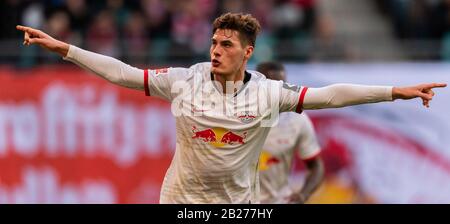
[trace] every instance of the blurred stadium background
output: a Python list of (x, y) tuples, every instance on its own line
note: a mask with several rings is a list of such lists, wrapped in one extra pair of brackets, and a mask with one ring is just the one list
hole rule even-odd
[[(340, 82), (379, 85), (408, 85), (423, 82), (449, 82), (450, 61), (450, 1), (446, 0), (156, 0), (108, 0), (96, 1), (74, 0), (5, 0), (0, 3), (0, 203), (157, 203), (161, 183), (175, 148), (175, 126), (169, 104), (157, 99), (144, 97), (143, 93), (114, 86), (36, 47), (22, 47), (22, 33), (15, 30), (17, 23), (42, 29), (54, 37), (95, 52), (115, 57), (140, 68), (159, 68), (167, 66), (188, 66), (208, 59), (212, 20), (223, 12), (248, 12), (258, 18), (263, 27), (250, 68), (263, 61), (276, 60), (286, 64), (289, 82), (314, 87)], [(419, 100), (307, 112), (312, 118), (320, 140), (327, 170), (325, 182), (308, 203), (450, 203), (450, 118), (449, 111), (450, 93), (444, 89), (439, 91), (429, 110), (422, 107)], [(305, 169), (298, 160), (293, 168), (292, 183), (301, 187)]]

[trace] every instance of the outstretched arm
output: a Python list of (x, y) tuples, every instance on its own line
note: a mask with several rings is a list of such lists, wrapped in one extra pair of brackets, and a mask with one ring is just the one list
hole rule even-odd
[(429, 101), (431, 101), (434, 95), (433, 88), (437, 88), (446, 87), (446, 84), (440, 83), (433, 83), (431, 84), (421, 84), (416, 86), (406, 87), (369, 86), (346, 84), (337, 84), (328, 86), (321, 88), (311, 88), (306, 92), (303, 104), (303, 109), (313, 109), (332, 108), (336, 108), (354, 105), (387, 101), (392, 101), (398, 99), (411, 99), (419, 97), (422, 98), (424, 106), (429, 107)]
[(16, 26), (17, 29), (24, 32), (24, 40), (23, 44), (26, 45), (36, 44), (50, 51), (61, 55), (64, 59), (72, 62), (88, 70), (113, 83), (122, 86), (135, 89), (144, 90), (144, 81), (143, 77), (144, 71), (140, 69), (132, 67), (120, 61), (113, 58), (87, 51), (58, 40), (39, 30), (23, 26)]

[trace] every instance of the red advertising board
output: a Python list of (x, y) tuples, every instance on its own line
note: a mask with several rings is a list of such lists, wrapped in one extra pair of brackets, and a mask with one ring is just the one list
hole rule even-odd
[(160, 186), (172, 156), (175, 143), (175, 127), (169, 104), (156, 98), (145, 97), (143, 92), (118, 87), (94, 75), (72, 67), (45, 67), (22, 72), (5, 68), (0, 71), (0, 203), (158, 203)]

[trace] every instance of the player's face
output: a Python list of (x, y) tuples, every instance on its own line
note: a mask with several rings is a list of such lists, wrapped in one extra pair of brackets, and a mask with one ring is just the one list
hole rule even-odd
[(212, 42), (210, 52), (212, 67), (211, 72), (217, 75), (228, 75), (236, 73), (245, 68), (246, 63), (251, 56), (253, 52), (253, 46), (248, 45), (244, 47), (239, 38), (239, 32), (234, 30), (222, 29), (217, 29), (212, 38)]

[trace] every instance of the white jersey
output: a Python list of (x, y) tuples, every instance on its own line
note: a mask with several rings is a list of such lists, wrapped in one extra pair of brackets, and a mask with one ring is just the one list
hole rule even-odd
[(303, 160), (308, 160), (316, 157), (320, 152), (320, 148), (315, 135), (314, 128), (310, 119), (306, 114), (286, 113), (281, 113), (279, 124), (271, 129), (264, 145), (260, 158), (260, 163), (259, 167), (260, 171), (261, 197), (261, 203), (286, 203), (287, 196), (292, 193), (292, 189), (288, 184), (288, 180), (293, 160), (296, 153)]
[[(250, 80), (236, 95), (226, 96), (211, 82), (210, 63), (200, 63), (188, 69), (182, 68), (173, 68), (147, 71), (146, 78), (148, 85), (146, 91), (148, 95), (161, 97), (172, 102), (172, 108), (175, 115), (180, 112), (184, 115), (176, 116), (177, 143), (174, 157), (164, 179), (160, 197), (160, 203), (259, 203), (258, 161), (261, 149), (271, 127), (261, 127), (261, 121), (269, 119), (273, 103), (278, 105), (280, 111), (297, 111), (302, 88), (288, 85), (284, 85), (280, 82), (266, 79), (263, 75), (252, 71)], [(279, 84), (279, 98), (270, 95), (277, 90), (267, 91), (267, 88), (257, 89), (268, 84)], [(174, 83), (181, 80), (186, 81), (189, 85), (180, 82), (179, 88), (171, 88)], [(192, 116), (196, 111), (201, 116)]]

